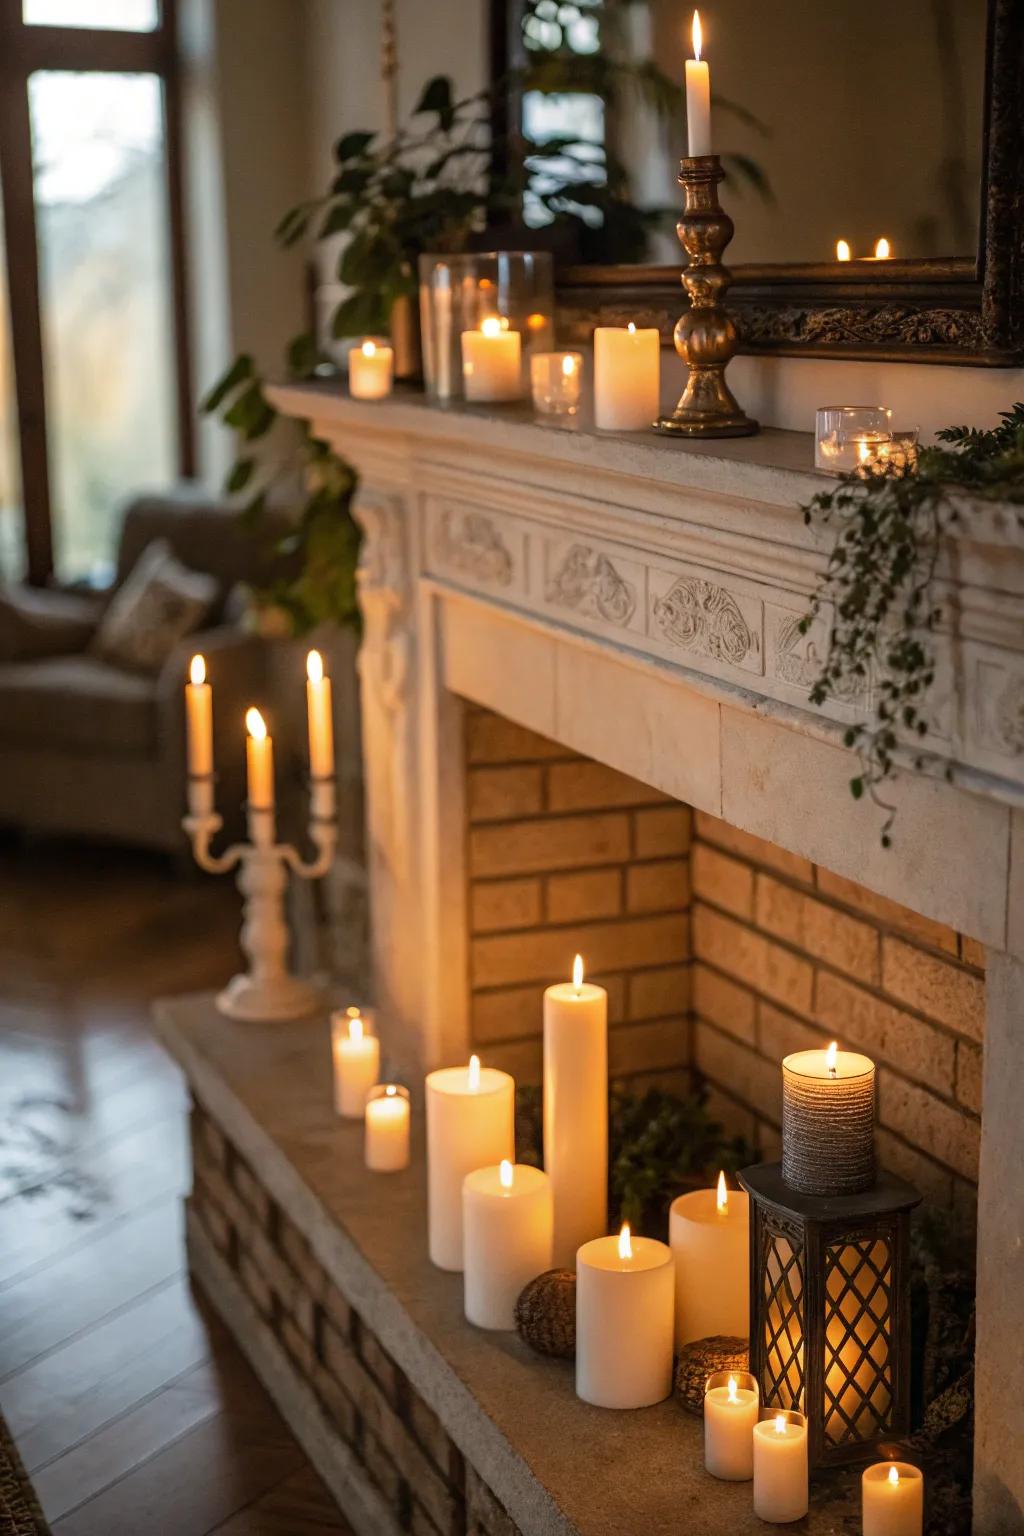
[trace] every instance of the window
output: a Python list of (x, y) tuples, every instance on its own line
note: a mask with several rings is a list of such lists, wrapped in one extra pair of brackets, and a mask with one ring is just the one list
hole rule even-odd
[(145, 32), (156, 30), (160, 22), (160, 9), (158, 0), (23, 0), (23, 20), (25, 24)]

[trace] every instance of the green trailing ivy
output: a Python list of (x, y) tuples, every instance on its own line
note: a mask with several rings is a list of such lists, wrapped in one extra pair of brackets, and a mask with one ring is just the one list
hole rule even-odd
[(939, 433), (940, 445), (921, 449), (916, 468), (896, 462), (874, 474), (846, 474), (834, 489), (817, 494), (804, 510), (805, 522), (837, 526), (837, 536), (822, 580), (800, 627), (804, 634), (821, 614), (828, 617), (830, 628), (827, 656), (810, 693), (812, 703), (854, 698), (871, 688), (875, 700), (873, 718), (846, 729), (845, 744), (859, 749), (862, 770), (849, 782), (854, 798), (868, 797), (885, 812), (880, 841), (890, 847), (895, 809), (880, 791), (901, 759), (921, 768), (931, 756), (924, 745), (930, 729), (929, 698), (936, 667), (935, 636), (948, 622), (936, 591), (936, 572), (944, 538), (969, 524), (972, 502), (985, 501), (1024, 504), (1024, 403), (1000, 414), (1000, 425), (988, 431), (953, 426)]

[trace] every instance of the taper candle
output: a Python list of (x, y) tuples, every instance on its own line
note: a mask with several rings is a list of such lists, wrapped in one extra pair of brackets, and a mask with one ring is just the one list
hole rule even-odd
[(862, 1054), (839, 1050), (835, 1041), (827, 1049), (807, 1050), (787, 1056), (783, 1062), (782, 1173), (787, 1186), (803, 1194), (827, 1196), (858, 1193), (872, 1186), (875, 1176), (874, 1141), (874, 1062)]
[(482, 1068), (478, 1057), (473, 1055), (467, 1067), (432, 1071), (426, 1078), (429, 1252), (432, 1262), (441, 1269), (461, 1271), (464, 1263), (462, 1190), (466, 1175), (479, 1168), (514, 1160), (514, 1082), (511, 1076), (494, 1068)]
[(767, 1523), (787, 1523), (803, 1518), (808, 1512), (808, 1450), (806, 1417), (795, 1410), (763, 1409), (753, 1431), (753, 1502), (755, 1515)]
[(704, 1399), (704, 1458), (706, 1471), (723, 1480), (744, 1481), (753, 1477), (753, 1430), (758, 1418), (759, 1395), (755, 1379), (746, 1372), (718, 1372), (709, 1376)]
[(632, 1236), (627, 1223), (617, 1236), (607, 1236), (583, 1244), (577, 1255), (576, 1346), (576, 1395), (595, 1406), (619, 1409), (643, 1408), (664, 1400), (672, 1392), (674, 1271), (670, 1248), (656, 1240)]
[(365, 1106), (364, 1154), (366, 1167), (373, 1172), (395, 1172), (406, 1168), (409, 1163), (410, 1125), (410, 1103), (408, 1090), (396, 1084), (375, 1084), (368, 1093)]
[(358, 1007), (352, 1006), (331, 1015), (331, 1029), (336, 1113), (343, 1118), (360, 1119), (364, 1117), (368, 1092), (378, 1081), (380, 1069), (380, 1041), (367, 1027), (369, 1021)]
[(685, 80), (687, 115), (688, 155), (692, 157), (711, 155), (710, 96), (709, 65), (701, 59), (702, 33), (699, 12), (694, 10), (692, 22), (692, 41), (694, 57), (685, 62)]
[(596, 327), (594, 333), (594, 423), (601, 430), (636, 431), (650, 429), (658, 415), (660, 400), (660, 333), (654, 328), (639, 329), (631, 322), (625, 327)]
[(464, 1303), (466, 1319), (480, 1328), (509, 1331), (515, 1329), (515, 1307), (519, 1294), (531, 1279), (551, 1268), (553, 1222), (550, 1180), (542, 1170), (504, 1160), (496, 1167), (478, 1168), (466, 1176), (463, 1186)]
[(189, 679), (185, 687), (186, 700), (188, 787), (189, 811), (194, 816), (212, 815), (214, 805), (213, 778), (212, 689), (206, 678), (205, 658), (198, 653), (191, 659)]
[(749, 1328), (749, 1201), (745, 1192), (728, 1190), (723, 1172), (719, 1176), (717, 1188), (692, 1191), (675, 1199), (669, 1213), (669, 1240), (676, 1266), (675, 1312), (675, 1348), (691, 1341), (717, 1335), (748, 1336)]
[(554, 1264), (572, 1269), (580, 1246), (607, 1232), (608, 1104), (607, 1023), (607, 993), (603, 987), (584, 982), (582, 958), (575, 956), (572, 982), (549, 986), (544, 994), (543, 1057), (544, 1164), (551, 1181), (554, 1209)]
[(862, 1536), (921, 1536), (923, 1525), (923, 1475), (917, 1467), (907, 1463), (889, 1461), (874, 1464), (866, 1468), (862, 1476)]

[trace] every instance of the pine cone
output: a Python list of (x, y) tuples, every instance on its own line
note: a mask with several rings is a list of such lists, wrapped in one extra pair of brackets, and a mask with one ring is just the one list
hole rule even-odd
[(702, 1416), (707, 1377), (717, 1371), (748, 1371), (749, 1353), (748, 1340), (742, 1337), (718, 1335), (690, 1342), (682, 1347), (676, 1361), (675, 1385), (685, 1409)]
[(573, 1271), (553, 1268), (531, 1280), (522, 1291), (516, 1303), (515, 1318), (518, 1333), (529, 1346), (539, 1354), (566, 1359), (574, 1359), (576, 1342), (576, 1277)]

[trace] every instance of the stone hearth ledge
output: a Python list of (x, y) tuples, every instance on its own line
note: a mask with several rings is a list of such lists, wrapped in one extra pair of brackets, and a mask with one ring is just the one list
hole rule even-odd
[[(157, 1001), (154, 1013), (161, 1038), (184, 1072), (193, 1096), (248, 1162), (261, 1184), (308, 1241), (314, 1256), (443, 1423), (452, 1440), (527, 1536), (676, 1536), (680, 1531), (748, 1536), (766, 1529), (752, 1512), (751, 1485), (719, 1483), (702, 1470), (702, 1425), (673, 1400), (635, 1413), (592, 1408), (575, 1398), (571, 1365), (534, 1357), (515, 1335), (477, 1331), (462, 1316), (462, 1278), (433, 1268), (427, 1254), (425, 1168), (421, 1104), (416, 1104), (413, 1166), (402, 1174), (375, 1176), (363, 1169), (361, 1125), (339, 1122), (333, 1111), (327, 1024), (323, 1017), (291, 1024), (245, 1024), (220, 1017), (209, 994)], [(191, 1253), (192, 1268), (361, 1536), (389, 1536), (397, 1527), (340, 1441), (334, 1445), (312, 1398), (215, 1254), (199, 1245)], [(852, 1529), (850, 1504), (832, 1493), (815, 1499), (801, 1530), (812, 1536), (837, 1536)]]

